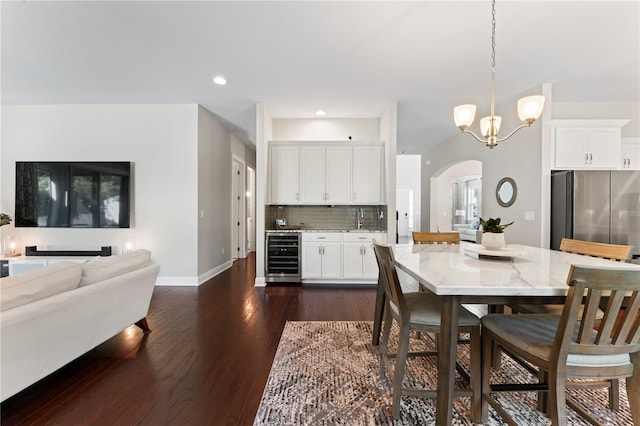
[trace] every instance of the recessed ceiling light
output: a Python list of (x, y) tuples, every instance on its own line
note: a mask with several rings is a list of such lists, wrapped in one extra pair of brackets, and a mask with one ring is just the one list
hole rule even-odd
[(318, 116), (324, 116), (326, 114), (324, 110), (317, 110), (315, 114)]
[(226, 85), (227, 81), (223, 76), (216, 76), (213, 78), (213, 82), (218, 85)]

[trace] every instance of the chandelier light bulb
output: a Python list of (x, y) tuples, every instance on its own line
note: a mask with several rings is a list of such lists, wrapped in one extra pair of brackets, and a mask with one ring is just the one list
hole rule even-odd
[(460, 105), (454, 108), (454, 120), (457, 127), (464, 130), (470, 126), (473, 122), (475, 117), (476, 109), (476, 105), (470, 104), (463, 104), (465, 105)]
[(526, 124), (530, 124), (539, 118), (542, 112), (545, 100), (545, 96), (528, 96), (530, 97), (521, 98), (518, 102), (518, 114), (520, 119)]
[[(488, 116), (481, 119), (480, 122), (481, 134), (485, 137), (490, 136), (491, 118), (492, 117)], [(494, 116), (494, 124), (495, 130), (493, 136), (497, 135), (499, 131), (501, 123), (501, 116)]]

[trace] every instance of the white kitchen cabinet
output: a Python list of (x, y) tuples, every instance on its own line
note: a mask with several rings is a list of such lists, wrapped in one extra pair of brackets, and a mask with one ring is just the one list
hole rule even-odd
[(334, 146), (312, 145), (300, 147), (301, 170), (300, 187), (300, 194), (301, 203), (310, 204), (348, 204), (350, 200), (350, 189), (351, 179), (350, 175), (351, 161), (351, 148), (347, 146)]
[(621, 159), (620, 168), (623, 170), (640, 170), (640, 138), (623, 138), (621, 148)]
[(386, 233), (348, 233), (344, 235), (343, 250), (343, 277), (346, 279), (376, 279), (378, 276), (378, 268), (372, 244), (373, 239), (382, 243), (386, 242)]
[(299, 186), (300, 180), (299, 169), (299, 147), (295, 145), (275, 145), (269, 147), (270, 204), (299, 204)]
[(383, 204), (384, 182), (383, 147), (379, 145), (373, 145), (371, 146), (353, 146), (352, 154), (353, 158), (352, 162), (353, 166), (352, 173), (352, 193), (351, 204)]
[(380, 143), (303, 142), (270, 142), (269, 151), (269, 204), (307, 204), (311, 205), (384, 204), (385, 179), (384, 166), (384, 145)]
[(341, 235), (338, 233), (303, 233), (302, 238), (302, 279), (317, 278), (326, 278), (341, 279), (342, 275), (342, 248)]
[(615, 169), (619, 168), (621, 156), (621, 129), (629, 120), (552, 120), (550, 123), (552, 131), (552, 164), (554, 169)]

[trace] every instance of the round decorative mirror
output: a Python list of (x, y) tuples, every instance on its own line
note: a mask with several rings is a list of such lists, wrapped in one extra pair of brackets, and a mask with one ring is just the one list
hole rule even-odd
[(517, 187), (515, 182), (512, 178), (506, 177), (500, 180), (497, 186), (496, 191), (496, 197), (499, 205), (504, 207), (508, 207), (512, 205), (515, 201), (517, 196)]

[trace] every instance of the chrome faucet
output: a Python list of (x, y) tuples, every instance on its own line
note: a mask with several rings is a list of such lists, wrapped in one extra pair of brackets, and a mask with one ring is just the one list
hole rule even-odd
[(364, 213), (362, 208), (359, 208), (359, 214), (357, 214), (357, 229), (359, 230), (363, 228), (364, 224), (361, 220), (361, 218), (364, 218)]

